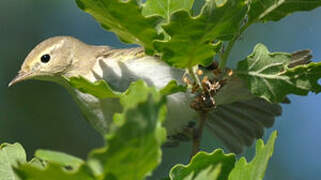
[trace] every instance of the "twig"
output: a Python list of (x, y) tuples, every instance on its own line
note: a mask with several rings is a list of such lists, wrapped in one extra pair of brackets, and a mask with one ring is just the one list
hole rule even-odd
[(199, 127), (195, 127), (193, 133), (193, 140), (192, 151), (191, 158), (200, 151), (200, 145), (202, 137), (203, 132), (203, 128), (205, 125), (207, 118), (207, 111), (202, 111), (204, 112), (199, 112), (200, 116), (200, 120), (198, 126)]
[(236, 41), (240, 36), (252, 23), (249, 23), (249, 22), (245, 24), (240, 30), (237, 34), (235, 34), (232, 40), (230, 40), (227, 46), (227, 47), (224, 52), (221, 56), (221, 59), (219, 63), (219, 69), (223, 71), (226, 65), (228, 58), (233, 47)]

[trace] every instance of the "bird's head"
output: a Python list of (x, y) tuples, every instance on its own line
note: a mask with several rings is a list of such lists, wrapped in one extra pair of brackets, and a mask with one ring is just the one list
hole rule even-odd
[(72, 64), (74, 53), (75, 44), (79, 43), (77, 39), (71, 37), (62, 36), (56, 37), (48, 39), (42, 42), (33, 49), (26, 58), (18, 74), (9, 84), (9, 87), (16, 83), (24, 80), (31, 79), (49, 80), (54, 80), (59, 74), (63, 74)]

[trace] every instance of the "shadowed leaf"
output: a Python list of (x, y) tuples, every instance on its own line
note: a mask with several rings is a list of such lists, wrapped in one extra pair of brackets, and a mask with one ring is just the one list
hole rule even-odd
[(243, 0), (238, 1), (234, 0), (228, 1), (222, 1), (220, 4), (213, 0), (209, 0), (204, 6), (200, 15), (193, 17), (191, 15), (188, 11), (177, 11), (172, 15), (170, 23), (162, 26), (166, 33), (171, 36), (170, 40), (160, 41), (155, 41), (155, 47), (161, 55), (162, 59), (171, 65), (180, 68), (191, 67), (197, 64), (200, 64), (205, 66), (212, 62), (214, 56), (221, 46), (220, 43), (213, 44), (213, 40), (227, 40), (234, 36), (234, 34), (238, 32), (239, 28), (247, 10), (247, 6)]
[(161, 38), (158, 34), (156, 30), (156, 26), (160, 21), (162, 17), (144, 17), (142, 14), (142, 9), (136, 0), (130, 0), (126, 1), (120, 0), (76, 0), (79, 8), (90, 14), (101, 24), (103, 28), (109, 31), (116, 33), (119, 38), (124, 42), (138, 44), (143, 46), (149, 55), (153, 49), (152, 40)]
[(252, 0), (250, 4), (249, 18), (249, 22), (255, 22), (259, 21), (263, 22), (270, 21), (277, 21), (292, 13), (299, 11), (308, 11), (316, 8), (320, 6), (321, 6), (321, 0)]

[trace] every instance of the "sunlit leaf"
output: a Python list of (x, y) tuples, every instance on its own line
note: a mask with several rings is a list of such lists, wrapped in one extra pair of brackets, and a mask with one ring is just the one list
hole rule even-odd
[(174, 94), (180, 92), (185, 92), (187, 88), (184, 86), (176, 84), (178, 83), (174, 80), (173, 80), (169, 82), (165, 87), (160, 90), (160, 93), (163, 95), (169, 95)]
[(184, 178), (184, 180), (216, 180), (218, 178), (220, 171), (220, 167), (219, 165), (214, 168), (210, 166), (206, 169), (201, 171), (196, 177), (194, 177), (194, 173), (192, 172), (191, 174)]
[[(218, 149), (211, 153), (201, 152), (200, 152), (193, 157), (191, 161), (188, 165), (183, 165), (179, 164), (173, 167), (170, 172), (170, 176), (171, 180), (182, 180), (190, 178), (193, 179), (197, 177), (201, 173), (209, 168), (214, 168), (215, 170), (218, 166), (220, 169), (220, 173), (218, 177), (218, 180), (224, 180), (228, 178), (229, 172), (233, 169), (235, 161), (235, 155), (233, 154), (224, 154), (222, 150)], [(192, 173), (192, 178), (191, 176)]]
[(18, 143), (12, 144), (4, 143), (0, 145), (0, 180), (19, 180), (19, 179), (15, 174), (12, 168), (13, 166), (17, 166), (19, 162), (20, 163), (26, 163), (26, 154), (24, 148)]
[(71, 77), (70, 79), (66, 79), (73, 87), (85, 93), (88, 93), (93, 95), (101, 99), (108, 98), (119, 98), (121, 95), (121, 93), (116, 91), (112, 90), (110, 86), (104, 81), (103, 80), (92, 83), (86, 79), (80, 76), (81, 77)]
[(318, 83), (318, 81), (321, 77), (321, 62), (298, 65), (294, 67), (289, 67), (292, 61), (292, 55), (288, 53), (270, 53), (264, 45), (258, 44), (254, 49), (253, 53), (239, 63), (236, 72), (239, 77), (246, 81), (251, 92), (255, 95), (263, 98), (271, 102), (282, 102), (287, 94), (306, 95), (310, 92), (321, 93), (321, 87)]
[(79, 158), (65, 153), (53, 151), (47, 150), (37, 150), (35, 154), (36, 157), (40, 159), (48, 162), (57, 164), (65, 167), (69, 167), (74, 169), (78, 169), (84, 162), (83, 160)]
[(84, 166), (79, 167), (79, 169), (75, 171), (65, 169), (65, 168), (60, 165), (53, 163), (48, 163), (45, 168), (39, 168), (29, 164), (22, 164), (15, 168), (15, 171), (19, 176), (22, 180), (94, 180), (96, 179), (91, 173), (90, 169)]
[(108, 180), (113, 178), (122, 179), (142, 179), (152, 171), (161, 161), (161, 144), (165, 141), (166, 137), (165, 129), (161, 127), (161, 123), (165, 119), (166, 111), (166, 104), (165, 97), (160, 95), (154, 88), (150, 88), (142, 81), (137, 81), (131, 85), (131, 86), (121, 98), (120, 101), (124, 108), (123, 114), (116, 114), (114, 117), (114, 123), (111, 128), (111, 132), (106, 135), (106, 139), (107, 147), (93, 151), (90, 156), (89, 161), (97, 168), (100, 163), (102, 171)]
[(169, 19), (172, 13), (178, 10), (187, 10), (187, 11), (191, 9), (193, 5), (194, 0), (147, 0), (145, 4), (142, 12), (144, 16), (157, 15), (164, 17), (166, 20)]
[(270, 159), (273, 153), (274, 148), (274, 144), (277, 136), (277, 132), (275, 130), (271, 135), (266, 145), (263, 144), (265, 143), (261, 139), (257, 141), (256, 148), (256, 154), (253, 160), (249, 163), (247, 163), (246, 159), (243, 157), (235, 163), (235, 167), (234, 168), (231, 172), (229, 176), (229, 180), (262, 180), (264, 176), (265, 171), (267, 167), (269, 159)]

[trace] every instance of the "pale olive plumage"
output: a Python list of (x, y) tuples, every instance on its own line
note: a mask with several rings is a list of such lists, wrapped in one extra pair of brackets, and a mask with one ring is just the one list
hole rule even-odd
[[(37, 79), (57, 82), (65, 87), (71, 94), (80, 107), (84, 115), (97, 130), (101, 133), (106, 133), (113, 116), (114, 112), (120, 112), (121, 108), (117, 99), (99, 99), (89, 94), (83, 93), (69, 86), (62, 77), (82, 76), (93, 82), (103, 79), (115, 90), (119, 91), (123, 91), (128, 87), (131, 82), (142, 79), (159, 89), (165, 86), (170, 81), (174, 79), (180, 83), (185, 70), (173, 68), (169, 66), (157, 57), (146, 56), (141, 48), (127, 49), (115, 49), (105, 46), (94, 46), (88, 45), (72, 37), (55, 37), (44, 41), (32, 50), (25, 60), (18, 75), (10, 84), (11, 85), (17, 82), (28, 79)], [(207, 126), (216, 137), (232, 151), (237, 152), (241, 152), (244, 146), (250, 146), (256, 138), (262, 137), (265, 127), (272, 127), (276, 115), (280, 115), (281, 109), (279, 105), (271, 104), (261, 99), (256, 98), (250, 94), (243, 81), (236, 78), (231, 78), (227, 84), (218, 93), (215, 97), (217, 104), (217, 109), (211, 112), (207, 122)], [(186, 93), (177, 93), (168, 97), (168, 116), (164, 125), (166, 127), (170, 142), (179, 138), (185, 126), (191, 122), (197, 120), (197, 114), (189, 106), (189, 102), (192, 98), (192, 94)], [(46, 62), (41, 61), (42, 55), (50, 55), (50, 61)]]

